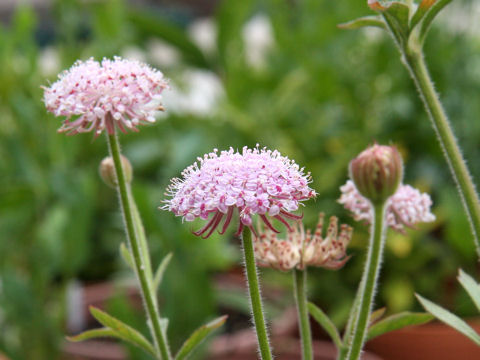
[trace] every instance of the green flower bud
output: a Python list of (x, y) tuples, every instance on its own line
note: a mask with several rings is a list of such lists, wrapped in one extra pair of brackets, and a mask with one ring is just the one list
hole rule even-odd
[(354, 159), (350, 163), (350, 175), (354, 183), (360, 194), (368, 199), (374, 204), (382, 203), (395, 193), (403, 177), (403, 162), (401, 156), (396, 148), (392, 146), (384, 146), (375, 144), (362, 152)]
[[(117, 188), (117, 181), (115, 169), (114, 162), (112, 157), (105, 157), (101, 162), (99, 168), (99, 173), (103, 181), (109, 186), (113, 188)], [(122, 166), (125, 176), (127, 183), (131, 182), (133, 173), (131, 164), (125, 156), (121, 155)]]

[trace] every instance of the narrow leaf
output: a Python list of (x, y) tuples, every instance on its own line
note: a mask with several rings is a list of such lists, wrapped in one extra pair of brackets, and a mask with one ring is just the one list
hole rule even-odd
[(336, 327), (327, 315), (318, 307), (314, 303), (308, 302), (308, 308), (309, 312), (313, 317), (320, 325), (329, 335), (335, 344), (338, 350), (343, 346), (343, 344), (338, 331)]
[(337, 25), (338, 28), (351, 30), (352, 29), (356, 29), (364, 27), (377, 27), (386, 30), (386, 26), (383, 20), (377, 16), (367, 16), (359, 18), (358, 18), (349, 22), (344, 23), (340, 24)]
[(74, 342), (78, 342), (90, 339), (97, 338), (107, 337), (116, 338), (130, 343), (144, 350), (154, 356), (155, 356), (155, 351), (152, 345), (144, 338), (144, 342), (140, 343), (139, 342), (135, 342), (112, 329), (108, 328), (100, 328), (98, 329), (94, 329), (86, 331), (74, 336), (67, 337), (67, 340)]
[(480, 310), (480, 284), (479, 284), (469, 275), (462, 270), (460, 269), (459, 271), (458, 280), (469, 295), (477, 308), (479, 312)]
[(447, 310), (424, 298), (417, 294), (415, 295), (419, 301), (426, 310), (440, 320), (466, 336), (480, 346), (480, 336), (463, 320), (457, 316), (453, 314)]
[(154, 292), (156, 293), (162, 281), (164, 273), (173, 255), (171, 252), (164, 257), (159, 266), (154, 276), (153, 284)]
[(385, 314), (386, 308), (384, 307), (381, 308), (376, 310), (372, 312), (370, 316), (369, 323), (371, 325), (377, 321)]
[(420, 41), (423, 42), (429, 29), (431, 24), (434, 19), (442, 9), (452, 1), (453, 0), (439, 0), (434, 4), (433, 4), (424, 17), (424, 18), (421, 26), (419, 38), (420, 36)]
[(182, 360), (187, 358), (192, 352), (210, 333), (224, 324), (228, 316), (224, 315), (202, 326), (195, 331), (185, 342), (180, 349), (175, 357), (175, 360)]
[(422, 19), (430, 8), (434, 5), (437, 0), (422, 0), (417, 9), (410, 22), (410, 30), (413, 30), (415, 27)]
[(128, 266), (133, 270), (134, 270), (134, 265), (132, 257), (130, 252), (125, 244), (125, 243), (122, 242), (120, 245), (120, 253), (122, 258), (127, 265)]
[(394, 19), (396, 30), (401, 33), (402, 36), (405, 41), (407, 40), (409, 32), (409, 8), (406, 4), (398, 2), (392, 2), (383, 12), (385, 16), (389, 17), (392, 19)]
[(143, 335), (136, 330), (110, 315), (94, 307), (90, 306), (90, 311), (93, 317), (99, 321), (102, 325), (114, 331), (117, 337), (136, 345), (147, 351), (151, 353), (155, 353), (153, 346), (149, 342)]
[(385, 333), (403, 328), (409, 326), (418, 325), (426, 323), (430, 321), (435, 317), (427, 313), (419, 313), (403, 312), (398, 314), (393, 315), (381, 320), (374, 324), (369, 328), (367, 336), (367, 341)]

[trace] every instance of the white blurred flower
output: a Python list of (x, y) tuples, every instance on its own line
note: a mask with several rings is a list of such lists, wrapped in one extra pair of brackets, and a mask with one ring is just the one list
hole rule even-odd
[(148, 57), (151, 61), (150, 62), (159, 67), (165, 68), (166, 67), (170, 67), (177, 64), (180, 60), (180, 55), (177, 49), (168, 43), (162, 40), (157, 38), (150, 39), (147, 44), (147, 49)]
[(123, 49), (121, 53), (121, 57), (128, 60), (133, 60), (141, 62), (147, 62), (146, 58), (146, 54), (144, 50), (136, 46), (128, 46)]
[(224, 90), (221, 81), (217, 75), (212, 72), (203, 70), (187, 70), (182, 75), (179, 82), (184, 85), (180, 88), (173, 79), (170, 84), (171, 88), (169, 92), (163, 95), (164, 102), (169, 104), (169, 112), (180, 114), (190, 114), (202, 116), (206, 116), (212, 114), (216, 107), (219, 101), (224, 95)]
[(217, 33), (217, 28), (215, 22), (210, 18), (200, 18), (191, 23), (191, 24), (188, 28), (188, 34), (192, 41), (202, 50), (206, 53), (210, 54), (214, 53), (216, 49)]
[(53, 47), (48, 47), (44, 49), (39, 55), (38, 60), (38, 65), (41, 75), (45, 77), (49, 77), (55, 75), (59, 73), (61, 69), (61, 63), (59, 54), (57, 49)]
[(264, 15), (257, 15), (253, 17), (244, 25), (242, 33), (245, 46), (245, 51), (248, 63), (254, 67), (264, 67), (266, 60), (266, 55), (273, 45), (274, 39), (272, 26), (268, 17)]

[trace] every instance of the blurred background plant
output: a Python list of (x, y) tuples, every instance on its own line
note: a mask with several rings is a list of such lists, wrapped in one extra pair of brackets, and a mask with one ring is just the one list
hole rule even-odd
[[(168, 252), (175, 253), (160, 292), (164, 313), (177, 325), (168, 329), (174, 349), (195, 327), (229, 307), (245, 312), (244, 294), (219, 289), (214, 279), (220, 274), (234, 271), (240, 257), (235, 241), (215, 236), (203, 241), (195, 238), (180, 220), (158, 210), (167, 182), (198, 156), (215, 148), (253, 146), (257, 143), (277, 149), (311, 171), (319, 197), (305, 208), (305, 225), (313, 227), (319, 211), (339, 216), (343, 222), (353, 222), (337, 203), (339, 188), (347, 178), (347, 162), (370, 142), (396, 143), (407, 162), (406, 182), (432, 194), (437, 221), (407, 235), (389, 234), (378, 305), (386, 305), (389, 312), (420, 308), (414, 299), (414, 290), (466, 317), (476, 312), (455, 280), (457, 267), (478, 275), (475, 253), (461, 205), (422, 106), (390, 40), (374, 28), (350, 33), (335, 28), (338, 23), (366, 14), (364, 2), (288, 1), (283, 0), (198, 2), (100, 0), (96, 1), (59, 0), (20, 5), (1, 5), (0, 58), (0, 351), (12, 359), (57, 359), (72, 313), (68, 310), (73, 280), (85, 284), (103, 281), (126, 282), (124, 265), (116, 261), (118, 247), (124, 236), (114, 194), (99, 181), (96, 168), (107, 152), (103, 141), (95, 141), (88, 135), (69, 138), (55, 134), (60, 123), (44, 110), (41, 86), (55, 79), (57, 73), (79, 59), (117, 55), (144, 60), (163, 71), (171, 81), (171, 90), (165, 93), (166, 114), (150, 129), (122, 138), (125, 153), (135, 167), (134, 191), (145, 225), (156, 264)], [(426, 45), (427, 60), (475, 179), (479, 181), (480, 104), (475, 96), (480, 84), (480, 30), (476, 21), (480, 8), (474, 1), (461, 0), (450, 7), (435, 26)], [(356, 231), (350, 248), (353, 258), (339, 273), (312, 269), (310, 277), (311, 300), (327, 311), (338, 325), (344, 324), (362, 270), (362, 255), (367, 239), (367, 226), (355, 224)], [(108, 303), (116, 316), (136, 325), (142, 319), (131, 305), (121, 297)], [(282, 287), (292, 286), (290, 276), (263, 270), (264, 283)], [(129, 348), (132, 359), (142, 359), (142, 354)]]

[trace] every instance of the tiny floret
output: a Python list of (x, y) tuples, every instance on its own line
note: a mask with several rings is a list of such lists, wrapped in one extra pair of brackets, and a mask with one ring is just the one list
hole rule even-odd
[(271, 267), (283, 271), (287, 271), (294, 268), (303, 269), (307, 266), (315, 266), (330, 269), (339, 269), (347, 262), (349, 258), (346, 254), (346, 249), (352, 237), (353, 230), (349, 225), (342, 224), (338, 233), (338, 219), (333, 215), (330, 220), (325, 238), (323, 235), (324, 213), (320, 213), (318, 225), (313, 235), (309, 229), (305, 232), (302, 222), (295, 223), (292, 230), (288, 232), (285, 239), (279, 239), (275, 233), (271, 230), (260, 231), (260, 235), (255, 241), (254, 247), (256, 258), (260, 266)]
[(171, 197), (165, 200), (162, 209), (171, 211), (178, 216), (182, 216), (185, 221), (192, 221), (197, 218), (209, 220), (205, 226), (194, 234), (205, 237), (209, 237), (225, 217), (220, 233), (224, 234), (233, 217), (235, 209), (238, 209), (239, 224), (236, 235), (240, 234), (245, 226), (249, 227), (255, 234), (252, 217), (257, 214), (269, 228), (278, 233), (268, 218), (274, 218), (289, 227), (288, 218), (297, 220), (302, 217), (291, 213), (299, 208), (301, 202), (315, 196), (316, 192), (307, 185), (311, 182), (309, 173), (305, 174), (303, 170), (293, 161), (283, 156), (276, 150), (272, 151), (265, 148), (261, 149), (257, 146), (254, 150), (244, 147), (241, 154), (233, 149), (219, 153), (216, 149), (202, 158), (182, 172), (182, 179), (173, 178), (165, 196)]
[(105, 59), (98, 63), (92, 58), (86, 61), (78, 61), (69, 69), (60, 74), (58, 80), (49, 87), (44, 87), (44, 102), (47, 110), (57, 116), (66, 116), (63, 124), (58, 131), (65, 132), (69, 135), (86, 132), (94, 131), (96, 137), (106, 129), (109, 134), (113, 134), (116, 126), (123, 132), (129, 130), (138, 131), (137, 126), (143, 124), (155, 122), (155, 116), (156, 112), (163, 109), (160, 102), (162, 91), (167, 87), (167, 83), (160, 71), (153, 69), (147, 65), (137, 61), (126, 60), (116, 56), (113, 60)]
[[(412, 228), (418, 223), (425, 222), (433, 222), (436, 218), (431, 212), (432, 201), (430, 197), (427, 193), (423, 193), (409, 185), (400, 185), (396, 193), (387, 200), (386, 219), (388, 226), (397, 231), (403, 233), (405, 230), (405, 226)], [(361, 195), (351, 180), (348, 180), (347, 183), (340, 188), (342, 194), (338, 202), (351, 212), (355, 220), (365, 222), (371, 225), (373, 217), (373, 208), (369, 201)]]

